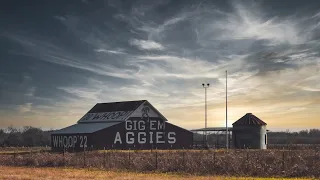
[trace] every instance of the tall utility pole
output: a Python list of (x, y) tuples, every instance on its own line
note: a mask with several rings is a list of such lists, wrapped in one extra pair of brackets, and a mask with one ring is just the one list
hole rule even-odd
[(205, 134), (205, 140), (207, 146), (207, 88), (209, 88), (210, 84), (209, 83), (205, 84), (203, 83), (202, 85), (205, 90), (205, 132), (204, 130)]
[(227, 110), (228, 106), (227, 105), (228, 101), (227, 92), (227, 69), (226, 72), (226, 146), (227, 150), (229, 146), (229, 141), (228, 126), (228, 117)]

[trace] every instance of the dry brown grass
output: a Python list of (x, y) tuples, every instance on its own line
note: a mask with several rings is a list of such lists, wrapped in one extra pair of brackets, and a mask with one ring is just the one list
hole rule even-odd
[[(83, 169), (63, 168), (42, 168), (20, 167), (14, 167), (0, 166), (0, 180), (17, 180), (42, 179), (49, 180), (53, 179), (66, 180), (70, 180), (74, 179), (79, 180), (84, 180), (88, 179), (95, 180), (105, 179), (124, 180), (122, 179), (129, 180), (147, 179), (158, 180), (163, 180), (167, 179), (174, 180), (180, 180), (184, 179), (193, 180), (225, 180), (229, 179), (233, 180), (238, 179), (242, 180), (247, 179), (272, 180), (270, 179), (286, 179), (284, 178), (268, 178), (236, 177), (209, 176), (195, 176), (178, 174), (142, 173), (125, 172), (115, 171), (108, 171)], [(293, 178), (297, 180), (311, 180), (306, 178)]]
[(201, 151), (195, 150), (186, 150), (182, 151), (108, 151), (104, 152), (98, 151), (94, 151), (75, 153), (59, 153), (41, 152), (22, 154), (0, 154), (0, 165), (5, 166), (20, 166), (45, 167), (94, 168), (106, 170), (122, 170), (147, 173), (148, 172), (169, 173), (188, 173), (194, 175), (234, 176), (261, 177), (271, 177), (275, 176), (280, 177), (320, 177), (320, 152), (313, 150), (301, 150), (297, 151), (277, 150), (240, 150), (218, 151), (205, 150)]

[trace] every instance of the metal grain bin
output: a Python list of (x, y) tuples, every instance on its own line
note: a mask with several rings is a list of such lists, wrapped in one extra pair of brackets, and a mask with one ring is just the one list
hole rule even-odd
[(232, 130), (233, 144), (234, 148), (239, 149), (267, 149), (267, 131), (266, 126), (267, 124), (257, 117), (251, 113), (247, 113), (242, 117), (240, 119), (233, 123), (233, 132)]

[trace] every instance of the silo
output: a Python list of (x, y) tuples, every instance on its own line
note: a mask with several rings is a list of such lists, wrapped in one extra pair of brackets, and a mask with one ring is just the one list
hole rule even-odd
[(234, 148), (239, 149), (267, 149), (267, 131), (266, 126), (267, 124), (257, 117), (251, 113), (247, 113), (242, 117), (240, 119), (233, 123), (232, 137), (233, 143)]

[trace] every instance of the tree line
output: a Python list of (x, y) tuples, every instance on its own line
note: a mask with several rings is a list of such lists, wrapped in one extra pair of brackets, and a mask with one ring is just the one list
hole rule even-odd
[(311, 129), (309, 130), (304, 130), (297, 132), (289, 132), (289, 130), (288, 130), (284, 132), (268, 132), (268, 144), (320, 144), (320, 129)]
[[(267, 134), (267, 140), (268, 144), (320, 144), (320, 129), (310, 129), (308, 130), (304, 130), (297, 132), (290, 132), (289, 130), (282, 132), (273, 132), (269, 131)], [(225, 145), (226, 137), (225, 132), (219, 132), (217, 133), (208, 135), (208, 142), (212, 144), (214, 144), (218, 146), (223, 146)], [(198, 141), (199, 142), (203, 141), (204, 138), (202, 133), (195, 133), (194, 136), (194, 141)]]
[(0, 147), (26, 147), (45, 146), (49, 146), (50, 144), (50, 131), (44, 131), (40, 128), (38, 128), (30, 126), (26, 126), (21, 129), (15, 128), (11, 126), (9, 127), (4, 129), (0, 129)]

